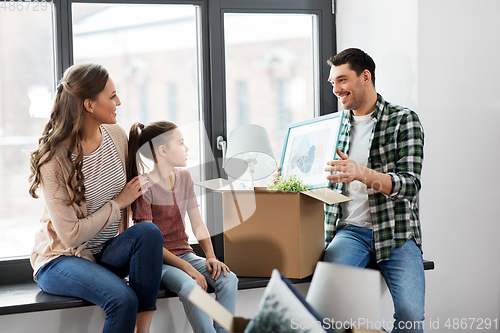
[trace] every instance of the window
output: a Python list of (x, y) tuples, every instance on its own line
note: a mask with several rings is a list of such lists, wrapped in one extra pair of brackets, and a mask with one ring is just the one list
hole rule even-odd
[(167, 83), (167, 111), (168, 117), (172, 122), (177, 123), (177, 115), (179, 111), (178, 104), (178, 99), (177, 84), (175, 83)]
[(280, 137), (283, 138), (285, 137), (288, 124), (292, 123), (292, 114), (291, 110), (292, 104), (289, 100), (292, 96), (298, 97), (299, 100), (304, 94), (301, 95), (299, 90), (296, 95), (290, 94), (288, 87), (289, 79), (278, 79), (276, 82), (276, 98), (277, 124), (276, 126), (278, 130), (277, 132)]
[[(227, 129), (228, 133), (239, 125), (251, 123), (259, 125), (267, 129), (276, 159), (279, 163), (288, 124), (312, 118), (320, 112), (314, 108), (318, 103), (314, 94), (314, 81), (318, 76), (316, 60), (313, 55), (317, 53), (318, 42), (316, 38), (318, 29), (317, 18), (315, 14), (251, 13), (224, 13), (224, 34), (226, 105)], [(254, 183), (264, 187), (273, 180), (269, 178)], [(245, 109), (242, 109), (242, 100), (246, 101)], [(242, 79), (246, 79), (244, 88), (241, 84)]]
[(53, 23), (53, 5), (49, 3), (40, 4), (12, 2), (2, 2), (0, 9), (0, 179), (2, 179), (2, 191), (0, 191), (0, 258), (30, 255), (35, 232), (39, 226), (39, 221), (43, 206), (43, 200), (31, 198), (28, 193), (29, 161), (29, 152), (36, 148), (41, 133), (50, 114), (51, 102), (55, 88), (55, 69)]
[(235, 87), (236, 92), (235, 96), (236, 102), (237, 124), (239, 125), (248, 124), (250, 115), (249, 112), (249, 104), (248, 85), (247, 81), (237, 81)]
[[(199, 24), (198, 7), (193, 5), (183, 5), (113, 4), (73, 3), (73, 53), (75, 63), (95, 62), (103, 65), (109, 72), (117, 87), (117, 91), (122, 103), (118, 110), (118, 121), (127, 132), (135, 121), (139, 121), (146, 124), (153, 121), (164, 120), (173, 121), (182, 128), (201, 122), (199, 73), (200, 65), (200, 42), (197, 28)], [(188, 166), (194, 181), (200, 180), (203, 172), (200, 145), (200, 137), (205, 137), (196, 130), (183, 131), (186, 144), (190, 148)], [(195, 187), (203, 212), (204, 204), (200, 188)], [(191, 242), (196, 240), (189, 226), (187, 229)], [(165, 85), (168, 89), (166, 95), (164, 89)]]
[[(34, 149), (49, 115), (56, 83), (65, 69), (73, 63), (98, 62), (106, 67), (114, 80), (122, 102), (119, 112), (118, 120), (127, 131), (134, 121), (148, 122), (160, 119), (169, 119), (188, 129), (183, 131), (190, 147), (190, 170), (197, 179), (210, 179), (225, 175), (218, 167), (223, 152), (215, 149), (218, 135), (225, 136), (239, 124), (255, 123), (266, 127), (272, 136), (276, 156), (280, 155), (283, 139), (281, 132), (289, 123), (336, 111), (336, 103), (326, 82), (330, 68), (325, 62), (334, 52), (334, 25), (330, 2), (322, 0), (264, 0), (244, 1), (222, 0), (156, 0), (148, 2), (132, 0), (54, 0), (35, 11), (33, 3), (16, 3), (16, 10), (0, 7), (0, 174), (4, 188), (0, 196), (0, 273), (0, 283), (5, 282), (5, 273), (15, 277), (17, 268), (10, 270), (4, 267), (24, 266), (19, 271), (26, 275), (27, 259), (4, 260), (9, 257), (26, 257), (31, 251), (34, 231), (38, 229), (43, 200), (30, 198), (28, 194), (29, 151)], [(205, 194), (198, 189), (209, 230), (217, 236), (221, 220), (220, 198), (214, 193)], [(224, 258), (221, 237), (213, 239), (217, 257)]]

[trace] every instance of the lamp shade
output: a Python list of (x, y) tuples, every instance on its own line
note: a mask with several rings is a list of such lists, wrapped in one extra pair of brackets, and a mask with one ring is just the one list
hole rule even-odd
[(226, 159), (224, 168), (227, 174), (233, 178), (243, 180), (256, 180), (265, 178), (271, 175), (275, 170), (277, 165), (267, 131), (261, 126), (250, 124), (242, 125), (232, 130), (228, 137)]

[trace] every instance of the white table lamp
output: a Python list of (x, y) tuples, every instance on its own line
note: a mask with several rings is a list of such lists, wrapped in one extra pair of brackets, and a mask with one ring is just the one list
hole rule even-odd
[(276, 169), (277, 165), (267, 131), (262, 127), (257, 125), (249, 124), (247, 125), (242, 125), (232, 130), (228, 137), (226, 158), (224, 165), (224, 169), (227, 174), (233, 178), (245, 181), (251, 180), (251, 187), (253, 188), (253, 181), (265, 178), (271, 175)]

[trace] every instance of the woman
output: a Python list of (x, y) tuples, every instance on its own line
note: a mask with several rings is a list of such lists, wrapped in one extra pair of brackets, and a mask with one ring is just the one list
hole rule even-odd
[[(41, 230), (35, 235), (35, 244), (31, 258), (35, 279), (42, 290), (52, 294), (82, 298), (98, 305), (105, 310), (106, 316), (103, 332), (133, 332), (136, 325), (136, 332), (148, 332), (154, 310), (161, 276), (163, 239), (160, 230), (152, 223), (145, 223), (126, 229), (128, 218), (125, 210), (141, 193), (140, 183), (137, 177), (127, 183), (125, 165), (127, 150), (127, 138), (125, 132), (116, 122), (116, 108), (121, 104), (113, 82), (104, 68), (97, 64), (74, 65), (67, 69), (58, 87), (51, 116), (44, 130), (37, 149), (31, 155), (30, 194), (37, 199), (36, 190), (41, 187), (45, 203)], [(129, 286), (122, 279), (129, 275)], [(117, 235), (120, 225), (123, 231)]]

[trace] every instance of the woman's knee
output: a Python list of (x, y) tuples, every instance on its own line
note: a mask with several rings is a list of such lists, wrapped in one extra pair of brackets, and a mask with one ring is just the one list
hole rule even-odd
[(135, 231), (141, 238), (146, 240), (149, 243), (157, 243), (162, 245), (163, 247), (163, 236), (161, 232), (157, 226), (153, 223), (149, 222), (144, 222), (136, 224), (132, 227), (137, 229), (135, 229)]
[(134, 225), (133, 227), (136, 228), (136, 231), (142, 234), (147, 235), (154, 234), (158, 234), (158, 232), (161, 236), (161, 232), (159, 229), (154, 223), (148, 222), (142, 222)]

